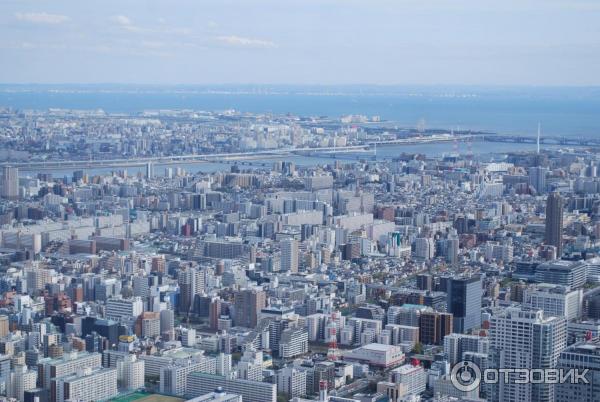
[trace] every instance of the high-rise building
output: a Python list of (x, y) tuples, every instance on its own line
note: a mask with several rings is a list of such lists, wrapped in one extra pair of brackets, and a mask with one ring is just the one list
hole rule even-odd
[(562, 254), (562, 240), (563, 218), (563, 198), (556, 191), (548, 195), (546, 205), (545, 239), (545, 244), (555, 246), (557, 250), (557, 256), (559, 259)]
[[(57, 378), (75, 374), (79, 369), (86, 368), (97, 368), (101, 366), (101, 361), (102, 355), (98, 353), (81, 353), (71, 352), (58, 359), (53, 359), (47, 358), (43, 359), (38, 362), (38, 374), (40, 378), (38, 381), (42, 384), (43, 388), (50, 389), (52, 381)], [(51, 394), (51, 401), (56, 401), (55, 394)]]
[(8, 335), (9, 331), (9, 323), (8, 316), (4, 315), (0, 315), (0, 338), (2, 338)]
[(444, 353), (449, 363), (453, 365), (465, 359), (464, 357), (465, 353), (474, 353), (489, 354), (489, 338), (476, 335), (470, 335), (453, 333), (448, 335), (444, 339)]
[(246, 380), (257, 381), (257, 382), (262, 381), (263, 377), (263, 352), (259, 350), (258, 351), (251, 348), (245, 351), (238, 364), (237, 369), (238, 378)]
[(221, 375), (227, 378), (231, 378), (233, 372), (232, 361), (232, 355), (227, 353), (221, 353), (216, 356), (216, 374)]
[(298, 245), (298, 241), (294, 239), (285, 239), (281, 241), (281, 271), (288, 271), (294, 273), (298, 272), (298, 264), (299, 258)]
[(416, 278), (417, 284), (417, 288), (421, 290), (429, 291), (433, 290), (433, 276), (429, 274), (418, 274)]
[(218, 329), (218, 321), (221, 315), (222, 305), (222, 300), (217, 297), (213, 297), (209, 305), (209, 327), (212, 329)]
[(22, 365), (17, 365), (14, 370), (11, 374), (10, 389), (8, 393), (11, 397), (15, 398), (19, 401), (24, 401), (24, 392), (27, 391), (32, 390), (36, 388), (37, 374), (37, 370), (29, 370), (26, 366)]
[(284, 358), (291, 358), (305, 354), (308, 352), (308, 334), (305, 328), (300, 329), (294, 328), (286, 328), (281, 334), (281, 338), (279, 342), (279, 357)]
[(411, 394), (418, 395), (426, 390), (427, 376), (423, 367), (419, 365), (415, 366), (409, 364), (405, 364), (390, 371), (389, 376), (390, 382), (398, 384), (403, 384), (406, 388), (406, 393)]
[(296, 397), (300, 397), (306, 395), (306, 387), (307, 375), (306, 371), (291, 367), (285, 367), (276, 373), (277, 389), (279, 393), (283, 393), (290, 399)]
[(177, 361), (170, 365), (161, 368), (160, 375), (160, 393), (181, 396), (185, 395), (188, 376), (189, 373), (196, 372), (215, 374), (216, 370), (216, 359), (203, 356), (192, 359), (182, 359)]
[(148, 162), (146, 165), (146, 178), (148, 179), (152, 179), (154, 176), (154, 167), (152, 162)]
[(56, 378), (56, 402), (75, 401), (93, 401), (109, 399), (118, 395), (117, 380), (117, 370), (113, 368), (99, 368), (95, 369), (89, 368), (85, 368), (77, 371), (77, 373), (69, 376)]
[(568, 287), (556, 285), (539, 284), (525, 289), (523, 296), (523, 306), (535, 309), (542, 309), (545, 316), (559, 316), (564, 317), (568, 320), (573, 320), (581, 318), (583, 306), (583, 289), (578, 289), (572, 290)]
[(188, 375), (185, 397), (192, 398), (209, 393), (220, 387), (227, 393), (232, 393), (241, 395), (244, 402), (275, 402), (277, 399), (277, 384), (239, 379), (228, 379), (222, 376), (198, 372), (193, 372)]
[(120, 298), (112, 298), (107, 300), (105, 314), (106, 318), (111, 319), (118, 320), (122, 318), (137, 318), (143, 311), (143, 301), (138, 296), (133, 298), (126, 299)]
[(116, 366), (117, 367), (118, 381), (120, 388), (127, 390), (136, 390), (144, 386), (145, 366), (145, 361), (137, 359), (136, 355), (132, 354), (127, 354), (122, 360), (118, 360)]
[(160, 311), (160, 328), (161, 334), (172, 334), (174, 329), (174, 314), (173, 310), (169, 309), (164, 310)]
[[(11, 356), (4, 354), (0, 354), (0, 389), (3, 388), (5, 389), (7, 384), (10, 380), (11, 370)], [(6, 354), (6, 349), (5, 352)]]
[(415, 241), (415, 257), (427, 260), (433, 258), (435, 255), (435, 244), (433, 239), (429, 238), (416, 238)]
[(11, 200), (17, 200), (19, 197), (19, 175), (18, 168), (8, 166), (4, 166), (2, 170), (2, 174), (0, 186), (0, 197)]
[(584, 342), (571, 346), (561, 352), (557, 364), (557, 368), (566, 370), (575, 369), (581, 373), (585, 370), (589, 370), (586, 375), (587, 383), (582, 381), (578, 382), (564, 381), (555, 385), (555, 402), (595, 402), (600, 400), (600, 340), (596, 339), (595, 341)]
[[(517, 307), (510, 307), (492, 316), (490, 322), (490, 354), (495, 367), (510, 369), (555, 369), (561, 351), (565, 349), (567, 342), (567, 325), (564, 317), (544, 317), (542, 310), (533, 310)], [(488, 398), (493, 402), (554, 402), (554, 385), (549, 383), (519, 383), (517, 373), (510, 373), (507, 382), (501, 375), (498, 383), (490, 387)]]
[(584, 261), (554, 260), (537, 265), (534, 276), (535, 282), (560, 285), (571, 289), (575, 289), (584, 286), (587, 281), (588, 273), (588, 264)]
[(446, 240), (446, 261), (450, 264), (454, 265), (458, 262), (459, 248), (460, 248), (459, 239), (457, 238), (450, 238)]
[(546, 177), (548, 170), (547, 168), (537, 166), (530, 168), (529, 173), (529, 184), (535, 189), (538, 194), (543, 194), (546, 189)]
[(205, 284), (205, 272), (201, 271), (194, 267), (187, 267), (186, 269), (179, 272), (178, 277), (178, 282), (180, 294), (179, 305), (179, 311), (187, 313), (192, 309), (194, 301), (195, 295), (200, 293), (204, 290)]
[(420, 342), (424, 344), (433, 344), (437, 345), (441, 344), (445, 336), (451, 334), (453, 331), (453, 318), (452, 314), (432, 311), (426, 311), (421, 313), (419, 320), (419, 334)]
[(454, 320), (453, 331), (459, 333), (463, 333), (481, 325), (482, 289), (482, 281), (480, 275), (462, 278), (447, 278), (447, 311), (453, 314)]
[(263, 290), (253, 289), (243, 289), (234, 294), (234, 302), (235, 314), (234, 321), (235, 325), (248, 328), (255, 328), (257, 324), (258, 312), (267, 305), (266, 294)]

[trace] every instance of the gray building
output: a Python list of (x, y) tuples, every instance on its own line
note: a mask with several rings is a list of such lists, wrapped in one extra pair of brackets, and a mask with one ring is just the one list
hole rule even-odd
[(575, 261), (555, 260), (538, 265), (535, 270), (535, 278), (536, 282), (562, 285), (567, 286), (573, 289), (583, 286), (587, 280), (587, 265), (585, 261)]
[(570, 383), (570, 381), (556, 385), (555, 390), (556, 402), (571, 402), (575, 401), (582, 402), (595, 402), (600, 400), (600, 340), (597, 339), (593, 341), (580, 343), (569, 347), (561, 352), (558, 362), (557, 367), (563, 369), (577, 369), (581, 371), (588, 369), (586, 377), (589, 383), (582, 382)]
[(465, 278), (447, 278), (447, 311), (453, 314), (453, 331), (459, 333), (463, 333), (481, 325), (482, 289), (481, 277), (478, 274), (473, 276)]
[(557, 247), (557, 255), (559, 258), (562, 254), (562, 240), (563, 218), (563, 198), (558, 193), (554, 192), (547, 196), (546, 211), (545, 236), (545, 244)]
[(275, 402), (277, 399), (277, 388), (276, 384), (254, 381), (238, 379), (228, 379), (223, 376), (198, 372), (188, 374), (185, 396), (188, 398), (194, 398), (211, 392), (220, 387), (225, 392), (241, 395), (244, 402)]

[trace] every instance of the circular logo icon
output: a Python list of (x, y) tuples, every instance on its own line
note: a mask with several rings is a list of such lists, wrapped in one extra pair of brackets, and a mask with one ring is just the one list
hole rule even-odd
[(452, 369), (450, 375), (453, 386), (461, 391), (467, 392), (475, 390), (480, 385), (481, 379), (481, 371), (478, 365), (472, 362), (467, 361), (463, 361), (456, 364)]

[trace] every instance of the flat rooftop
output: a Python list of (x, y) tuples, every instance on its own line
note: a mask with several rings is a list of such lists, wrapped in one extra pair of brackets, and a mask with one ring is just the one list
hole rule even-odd
[(157, 394), (153, 394), (145, 392), (135, 392), (129, 394), (117, 397), (110, 400), (110, 401), (115, 402), (171, 402), (181, 402), (185, 401), (185, 399), (169, 396)]

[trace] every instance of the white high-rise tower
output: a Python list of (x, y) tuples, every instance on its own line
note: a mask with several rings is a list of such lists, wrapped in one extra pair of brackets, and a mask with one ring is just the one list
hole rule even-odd
[[(543, 310), (533, 310), (520, 307), (512, 307), (499, 312), (490, 319), (490, 366), (509, 369), (548, 369), (555, 368), (561, 351), (565, 349), (567, 344), (567, 332), (566, 321), (564, 317), (544, 317)], [(555, 400), (553, 384), (514, 383), (519, 376), (514, 372), (507, 383), (500, 375), (500, 381), (490, 388), (490, 393), (487, 397), (489, 401), (508, 402), (551, 402)]]

